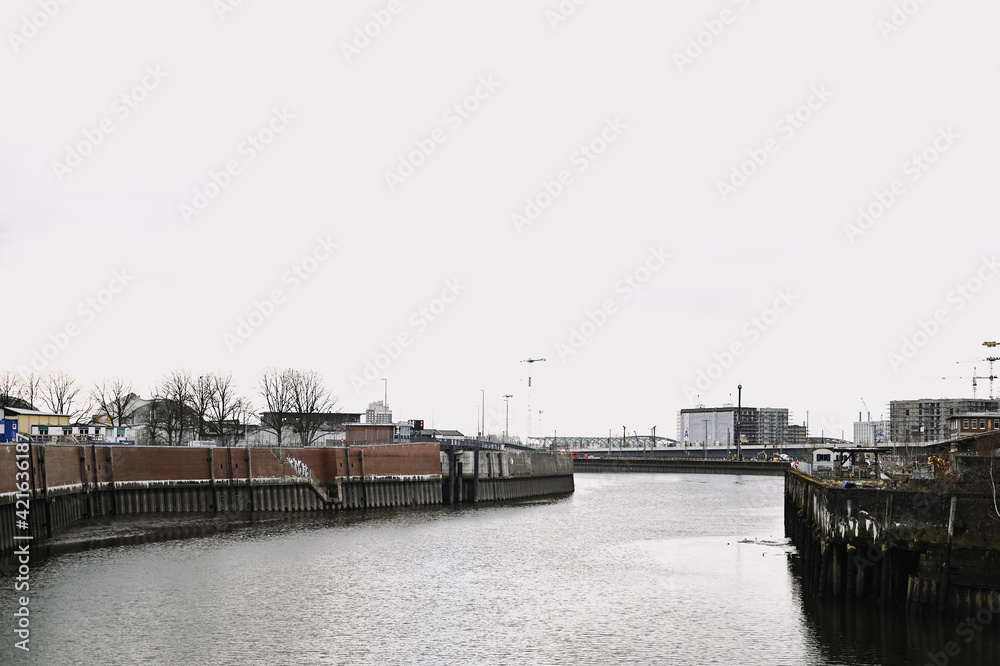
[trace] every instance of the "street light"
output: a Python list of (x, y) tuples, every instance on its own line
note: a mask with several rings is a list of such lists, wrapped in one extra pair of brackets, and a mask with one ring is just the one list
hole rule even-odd
[(738, 387), (738, 405), (736, 423), (736, 434), (737, 456), (737, 460), (742, 460), (741, 424), (741, 396), (742, 386), (741, 383)]
[(481, 414), (481, 418), (480, 437), (484, 436), (485, 432), (485, 390), (481, 388), (481, 401), (482, 407)]
[(504, 433), (505, 441), (506, 442), (509, 436), (509, 399), (514, 396), (511, 394), (505, 394), (504, 396), (506, 409), (505, 420), (505, 429)]

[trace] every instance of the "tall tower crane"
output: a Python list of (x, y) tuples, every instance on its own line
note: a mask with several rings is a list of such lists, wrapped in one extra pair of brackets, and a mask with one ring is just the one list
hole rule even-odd
[(531, 397), (532, 393), (531, 389), (532, 383), (530, 372), (530, 365), (539, 362), (545, 362), (546, 358), (529, 358), (521, 361), (529, 364), (529, 369), (527, 395), (527, 408), (528, 412), (527, 431), (525, 445), (530, 445), (528, 439), (531, 435), (532, 416), (531, 407)]
[[(976, 368), (974, 367), (972, 376), (945, 376), (941, 379), (972, 379), (973, 398), (976, 399), (977, 385), (977, 379), (986, 379), (990, 380), (990, 399), (993, 400), (993, 380), (998, 378), (991, 373), (989, 376), (978, 376)], [(963, 362), (955, 362), (959, 364)]]

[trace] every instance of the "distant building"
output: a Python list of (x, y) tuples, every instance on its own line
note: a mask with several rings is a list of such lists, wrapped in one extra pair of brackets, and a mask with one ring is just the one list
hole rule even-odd
[(429, 441), (431, 440), (445, 442), (445, 443), (455, 441), (463, 440), (467, 438), (464, 434), (456, 430), (440, 430), (423, 428), (419, 433), (419, 439), (422, 441)]
[(9, 407), (4, 407), (4, 418), (8, 420), (12, 419), (17, 421), (17, 431), (23, 435), (43, 435), (41, 436), (71, 434), (73, 429), (70, 423), (70, 416), (65, 414), (56, 414), (42, 411)]
[(759, 436), (761, 445), (771, 447), (787, 443), (788, 438), (789, 410), (784, 408), (760, 408), (759, 413)]
[[(739, 422), (741, 439), (746, 446), (765, 447), (805, 445), (805, 427), (789, 425), (789, 410), (785, 408), (771, 408), (737, 407), (728, 403), (718, 407), (699, 406), (691, 409), (681, 409), (678, 415), (678, 440), (689, 446), (713, 445), (720, 446), (736, 446), (737, 411), (739, 411)], [(801, 433), (795, 428), (802, 428)]]
[(395, 427), (392, 423), (386, 424), (348, 424), (346, 427), (344, 445), (349, 446), (356, 446), (389, 444), (393, 443)]
[(366, 423), (376, 425), (391, 425), (393, 422), (391, 409), (381, 400), (370, 403), (366, 412)]
[(0, 443), (6, 443), (16, 441), (18, 430), (18, 420), (11, 415), (9, 419), (2, 406), (0, 408)]
[[(309, 419), (321, 421), (313, 439), (311, 446), (343, 446), (346, 439), (346, 428), (351, 425), (361, 424), (361, 413), (335, 412), (326, 412), (309, 415)], [(301, 446), (300, 436), (295, 424), (296, 419), (300, 417), (299, 413), (292, 412), (285, 414), (287, 424), (282, 430), (282, 445), (286, 447), (297, 447)], [(277, 446), (277, 436), (274, 430), (265, 425), (261, 425), (250, 441), (252, 446), (264, 446), (273, 448)], [(271, 424), (276, 421), (276, 417), (270, 412), (262, 412), (260, 416), (262, 424)]]
[(787, 427), (786, 432), (786, 446), (800, 448), (808, 448), (808, 428), (804, 425), (796, 425), (792, 424)]
[(854, 443), (869, 446), (888, 444), (891, 430), (891, 421), (887, 420), (879, 420), (877, 421), (858, 421), (853, 424), (854, 436)]
[(413, 432), (413, 424), (409, 421), (395, 423), (395, 429), (393, 438), (394, 442), (408, 442), (412, 440)]
[(1000, 430), (1000, 413), (996, 412), (985, 412), (977, 413), (973, 412), (949, 417), (949, 437), (956, 437), (971, 434), (984, 434), (991, 431)]
[(993, 399), (973, 399), (969, 398), (951, 399), (933, 399), (901, 400), (890, 401), (890, 441), (894, 443), (923, 443), (941, 441), (948, 438), (951, 434), (950, 417), (967, 413), (994, 412), (1000, 411), (1000, 401)]
[[(721, 407), (700, 407), (679, 410), (678, 419), (678, 439), (686, 446), (700, 446), (704, 445), (731, 446), (735, 447), (736, 443), (737, 407), (731, 404), (725, 404)], [(740, 436), (746, 445), (758, 446), (760, 441), (759, 423), (759, 409), (750, 407), (740, 407)]]

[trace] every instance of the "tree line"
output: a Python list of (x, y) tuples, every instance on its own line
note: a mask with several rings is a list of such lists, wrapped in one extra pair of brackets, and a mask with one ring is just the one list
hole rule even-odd
[[(192, 439), (213, 439), (224, 445), (236, 441), (257, 417), (262, 429), (273, 432), (280, 448), (289, 432), (299, 446), (310, 446), (337, 405), (337, 400), (326, 387), (321, 375), (313, 370), (266, 368), (258, 377), (254, 396), (260, 403), (241, 393), (229, 373), (212, 373), (195, 376), (189, 369), (171, 370), (152, 386), (150, 400), (143, 400), (135, 393), (131, 382), (120, 378), (103, 379), (86, 390), (73, 376), (61, 371), (40, 374), (32, 372), (18, 374), (10, 371), (0, 372), (0, 406), (34, 410), (43, 408), (53, 413), (69, 415), (72, 424), (88, 424), (95, 419), (113, 426), (137, 425), (146, 429), (151, 444), (180, 445)], [(264, 408), (257, 414), (256, 404)]]

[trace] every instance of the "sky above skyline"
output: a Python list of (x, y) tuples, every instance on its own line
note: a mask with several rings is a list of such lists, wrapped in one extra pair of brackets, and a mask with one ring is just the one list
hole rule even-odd
[[(636, 431), (674, 437), (680, 408), (734, 402), (741, 383), (744, 406), (786, 407), (814, 433), (849, 437), (863, 402), (878, 419), (893, 399), (972, 396), (971, 377), (989, 375), (987, 340), (1000, 339), (994, 196), (1000, 134), (995, 3), (794, 2), (510, 2), (494, 6), (455, 2), (278, 3), (189, 0), (133, 4), (10, 1), (1, 12), (0, 83), (8, 95), (0, 110), (0, 273), (8, 287), (0, 369), (65, 370), (88, 386), (106, 377), (127, 377), (141, 396), (173, 368), (230, 373), (251, 398), (260, 371), (269, 366), (316, 369), (346, 411), (361, 411), (386, 390), (395, 416), (475, 433), (478, 406), (485, 398), (488, 433), (504, 430), (504, 394), (510, 394), (510, 431), (523, 437), (527, 431), (530, 370), (532, 434), (593, 435)], [(989, 396), (989, 380), (979, 379), (977, 397)]]

